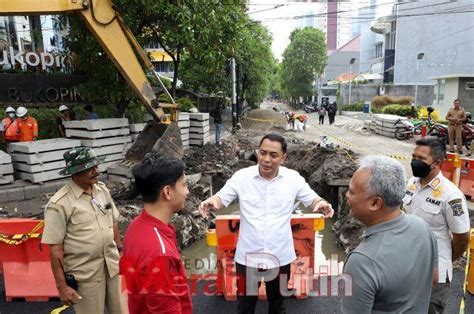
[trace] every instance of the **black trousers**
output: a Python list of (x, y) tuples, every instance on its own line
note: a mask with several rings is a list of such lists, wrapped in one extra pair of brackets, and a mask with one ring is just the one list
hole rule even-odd
[[(286, 274), (286, 283), (288, 283), (291, 271), (291, 264), (280, 266), (278, 278), (265, 282), (267, 299), (269, 303), (268, 312), (270, 314), (281, 314), (286, 313), (283, 303), (284, 303), (284, 296), (281, 295), (280, 284), (280, 274)], [(253, 273), (257, 272), (262, 272), (265, 270), (249, 267), (236, 263), (238, 279), (239, 296), (238, 301), (238, 314), (251, 314), (255, 313), (255, 309), (258, 298), (258, 296), (246, 296), (246, 274), (247, 268), (251, 268)], [(243, 295), (239, 294), (243, 291)]]
[(319, 124), (324, 124), (324, 118), (326, 117), (322, 116), (319, 116)]

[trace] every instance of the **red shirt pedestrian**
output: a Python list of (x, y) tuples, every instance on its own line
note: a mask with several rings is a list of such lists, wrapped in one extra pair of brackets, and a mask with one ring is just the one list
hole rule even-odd
[(192, 314), (192, 306), (190, 292), (187, 282), (185, 269), (177, 246), (175, 230), (171, 224), (167, 225), (144, 210), (130, 225), (127, 230), (123, 243), (124, 250), (120, 263), (120, 272), (125, 278), (126, 288), (128, 293), (128, 305), (130, 314), (160, 313), (187, 314)]

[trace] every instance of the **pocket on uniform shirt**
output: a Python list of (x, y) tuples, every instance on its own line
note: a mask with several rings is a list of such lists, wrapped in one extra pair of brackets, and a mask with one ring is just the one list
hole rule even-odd
[(285, 194), (281, 194), (273, 197), (272, 203), (272, 207), (275, 209), (284, 209), (289, 207), (287, 206), (291, 206), (292, 211), (295, 198), (290, 195)]
[(81, 211), (77, 212), (74, 212), (70, 220), (72, 224), (76, 225), (92, 221), (94, 217), (95, 216), (91, 213), (86, 211)]

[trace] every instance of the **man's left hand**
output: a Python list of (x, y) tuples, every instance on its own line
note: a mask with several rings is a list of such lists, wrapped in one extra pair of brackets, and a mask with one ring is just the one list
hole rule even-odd
[(324, 200), (320, 200), (320, 201), (316, 203), (313, 209), (313, 212), (320, 212), (324, 214), (324, 218), (329, 218), (333, 217), (334, 213), (334, 209), (333, 209), (331, 204), (328, 202)]

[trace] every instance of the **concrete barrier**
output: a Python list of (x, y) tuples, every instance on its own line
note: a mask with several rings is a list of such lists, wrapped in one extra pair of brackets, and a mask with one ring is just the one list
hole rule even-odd
[(13, 168), (11, 156), (4, 152), (5, 151), (0, 151), (0, 185), (8, 184), (14, 182), (13, 171), (14, 173)]

